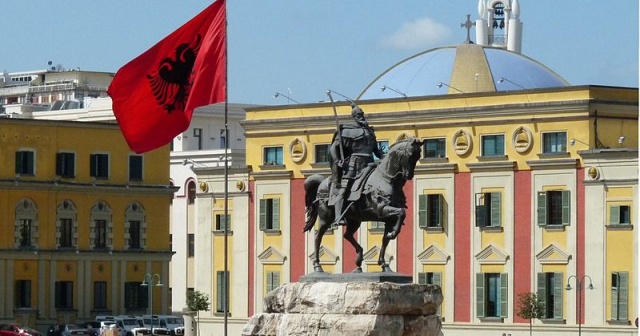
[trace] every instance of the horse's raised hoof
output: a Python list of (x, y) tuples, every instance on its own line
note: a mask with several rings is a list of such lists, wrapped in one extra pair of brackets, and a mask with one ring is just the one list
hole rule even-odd
[(352, 272), (353, 273), (361, 273), (363, 272), (361, 267), (359, 267), (355, 268)]

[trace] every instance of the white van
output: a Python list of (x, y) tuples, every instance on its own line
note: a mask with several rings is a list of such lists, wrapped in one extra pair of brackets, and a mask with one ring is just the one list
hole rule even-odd
[(149, 328), (152, 332), (152, 336), (167, 336), (171, 335), (171, 331), (167, 328), (163, 326), (160, 320), (157, 315), (143, 315), (142, 320), (145, 328)]
[(137, 318), (134, 316), (119, 315), (114, 317), (114, 321), (116, 322), (118, 326), (124, 330), (125, 336), (148, 336), (152, 334), (150, 329), (140, 325)]
[[(184, 335), (184, 321), (182, 317), (170, 315), (154, 315), (154, 325), (159, 325), (160, 328), (165, 328), (169, 330), (171, 336), (180, 336)], [(149, 315), (145, 315), (144, 317), (145, 321)]]

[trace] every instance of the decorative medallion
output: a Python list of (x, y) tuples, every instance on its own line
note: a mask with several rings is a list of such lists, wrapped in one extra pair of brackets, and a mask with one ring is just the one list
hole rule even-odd
[(70, 263), (66, 263), (64, 267), (64, 268), (68, 274), (69, 273), (73, 270), (71, 269), (73, 269), (71, 264)]
[(203, 192), (207, 192), (208, 190), (208, 184), (205, 182), (200, 182), (199, 185), (201, 191)]
[(526, 128), (521, 126), (513, 133), (512, 140), (513, 145), (515, 150), (519, 153), (523, 153), (527, 151), (531, 148), (533, 142), (532, 140), (533, 138), (531, 132)]
[(453, 138), (453, 147), (456, 153), (461, 156), (468, 154), (472, 147), (472, 140), (470, 135), (467, 131), (463, 130), (458, 130), (460, 131), (456, 132)]
[(133, 268), (134, 272), (138, 272), (139, 268), (137, 263), (135, 264), (133, 264)]
[(599, 172), (597, 168), (592, 166), (588, 170), (588, 175), (589, 175), (591, 179), (595, 180), (599, 178)]
[(104, 269), (104, 265), (101, 263), (97, 265), (97, 269), (99, 273), (103, 273)]
[(291, 158), (293, 162), (298, 163), (302, 161), (305, 158), (306, 154), (306, 146), (304, 142), (298, 138), (296, 138), (290, 143), (289, 148), (289, 150)]
[(236, 187), (238, 191), (244, 191), (245, 189), (245, 185), (244, 181), (240, 180), (238, 180), (236, 184)]

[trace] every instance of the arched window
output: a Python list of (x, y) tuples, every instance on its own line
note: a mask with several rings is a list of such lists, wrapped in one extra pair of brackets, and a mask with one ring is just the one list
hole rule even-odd
[(144, 209), (139, 203), (135, 202), (129, 205), (125, 212), (125, 232), (124, 237), (125, 245), (125, 249), (145, 249), (147, 237), (146, 232), (147, 230), (146, 217)]
[(65, 200), (57, 206), (56, 234), (57, 248), (73, 248), (77, 246), (78, 233), (77, 210), (73, 202), (69, 200)]
[(109, 205), (100, 199), (91, 209), (90, 228), (90, 249), (113, 249), (113, 228), (112, 211)]
[(26, 249), (38, 247), (38, 231), (37, 208), (34, 202), (30, 199), (24, 198), (18, 202), (15, 208), (15, 222), (14, 224), (15, 228), (14, 235), (15, 239), (14, 247), (19, 248)]
[(188, 197), (188, 204), (194, 204), (196, 196), (196, 185), (194, 181), (190, 181), (187, 185)]

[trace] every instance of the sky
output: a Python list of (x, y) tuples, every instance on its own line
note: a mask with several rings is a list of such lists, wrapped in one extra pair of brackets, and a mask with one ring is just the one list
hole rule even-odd
[[(266, 105), (289, 104), (285, 96), (303, 104), (328, 100), (325, 92), (329, 89), (354, 99), (380, 74), (395, 64), (418, 53), (437, 47), (457, 45), (466, 39), (466, 30), (460, 27), (469, 13), (472, 21), (478, 18), (478, 0), (315, 0), (227, 0), (229, 102)], [(0, 70), (12, 72), (46, 69), (49, 61), (68, 69), (113, 72), (155, 44), (211, 4), (212, 0), (2, 0), (3, 23), (0, 32)], [(638, 87), (638, 0), (519, 0), (523, 32), (522, 53), (544, 64), (573, 85), (585, 84), (630, 87)], [(475, 30), (471, 30), (471, 38), (475, 39)]]

